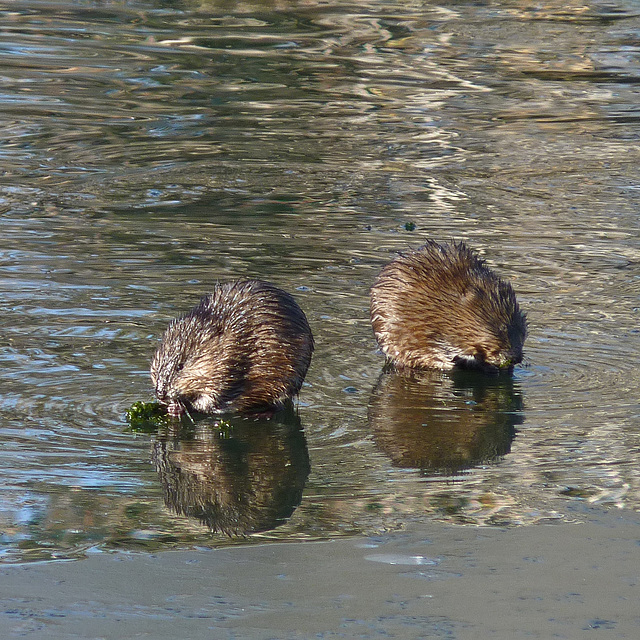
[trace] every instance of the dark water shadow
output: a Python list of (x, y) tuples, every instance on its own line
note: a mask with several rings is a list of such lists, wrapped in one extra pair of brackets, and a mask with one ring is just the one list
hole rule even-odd
[(198, 520), (213, 532), (221, 532), (230, 535), (241, 535), (274, 529), (290, 517), (300, 503), (306, 480), (310, 472), (310, 464), (306, 440), (298, 414), (292, 409), (279, 412), (270, 419), (231, 417), (223, 419), (204, 418), (193, 424), (177, 423), (164, 427), (159, 431), (152, 448), (152, 460), (156, 467), (162, 485), (165, 503), (174, 513)]
[(390, 371), (382, 373), (371, 395), (368, 412), (368, 419), (376, 444), (391, 460), (395, 467), (420, 469), (424, 473), (440, 473), (449, 475), (479, 464), (492, 461), (509, 453), (516, 431), (516, 425), (522, 424), (522, 397), (511, 376), (485, 376), (476, 372), (456, 371), (451, 373), (427, 372), (406, 374)]

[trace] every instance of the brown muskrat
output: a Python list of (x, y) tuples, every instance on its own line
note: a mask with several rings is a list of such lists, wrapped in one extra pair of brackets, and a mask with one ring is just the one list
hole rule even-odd
[(314, 345), (312, 334), (305, 315), (291, 295), (267, 282), (249, 280), (219, 284), (190, 311), (170, 323), (152, 360), (151, 375), (157, 397), (171, 415), (179, 415), (190, 408), (203, 413), (239, 412), (250, 413), (267, 413), (279, 408), (299, 392), (310, 363)]
[(401, 255), (383, 268), (371, 290), (371, 319), (376, 339), (387, 358), (398, 368), (428, 369), (478, 368), (488, 372), (496, 372), (501, 369), (512, 369), (513, 365), (522, 361), (522, 353), (526, 332), (526, 316), (520, 311), (512, 286), (492, 272), (478, 256), (463, 243), (441, 244), (428, 240), (423, 247)]

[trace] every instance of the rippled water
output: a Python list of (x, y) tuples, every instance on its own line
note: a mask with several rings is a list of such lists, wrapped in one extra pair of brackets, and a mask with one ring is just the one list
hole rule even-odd
[[(236, 544), (264, 538), (301, 539), (394, 529), (417, 519), (486, 524), (516, 524), (567, 518), (574, 501), (640, 509), (640, 333), (640, 174), (640, 13), (635, 2), (432, 2), (297, 3), (18, 1), (0, 4), (0, 159), (0, 305), (1, 527), (4, 560), (71, 558), (96, 545), (153, 549), (185, 544)], [(167, 320), (193, 305), (214, 281), (242, 276), (266, 278), (294, 293), (308, 316), (318, 344), (296, 416), (268, 425), (204, 423), (184, 432), (137, 433), (129, 430), (124, 413), (134, 402), (152, 399), (147, 364)], [(513, 284), (531, 323), (525, 361), (512, 380), (436, 375), (406, 381), (384, 373), (368, 321), (368, 289), (379, 269), (396, 252), (427, 239), (465, 239)]]

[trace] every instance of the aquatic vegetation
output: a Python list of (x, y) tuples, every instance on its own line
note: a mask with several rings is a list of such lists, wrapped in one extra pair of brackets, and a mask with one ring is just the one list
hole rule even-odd
[(167, 414), (166, 407), (157, 402), (148, 402), (136, 401), (126, 412), (126, 419), (132, 431), (147, 433), (155, 433), (160, 428), (169, 424), (171, 417)]

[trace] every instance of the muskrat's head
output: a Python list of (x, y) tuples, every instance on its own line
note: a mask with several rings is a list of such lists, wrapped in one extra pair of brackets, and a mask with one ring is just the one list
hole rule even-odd
[(184, 362), (183, 354), (179, 352), (170, 354), (163, 344), (157, 350), (152, 360), (150, 373), (153, 384), (154, 384), (155, 394), (159, 402), (167, 407), (167, 411), (170, 415), (179, 416), (183, 414), (186, 409), (183, 395), (180, 391), (178, 381), (179, 375), (183, 368)]
[(459, 368), (476, 368), (491, 373), (496, 373), (502, 370), (511, 371), (515, 365), (523, 361), (523, 348), (527, 332), (526, 317), (517, 304), (514, 292), (509, 284), (498, 279), (494, 289), (476, 290), (467, 308), (461, 312), (459, 331), (462, 338), (463, 351), (453, 359), (454, 365)]
[(220, 329), (206, 313), (206, 299), (188, 313), (172, 321), (167, 328), (151, 362), (150, 373), (158, 401), (166, 406), (169, 414), (179, 416), (189, 409), (200, 411), (207, 411), (218, 404), (216, 389), (220, 388), (224, 379), (230, 377), (223, 348), (220, 343)]

